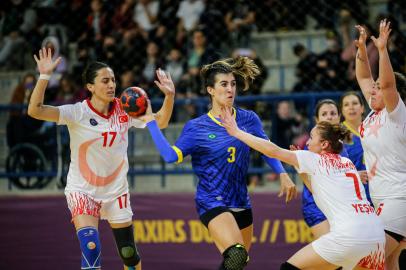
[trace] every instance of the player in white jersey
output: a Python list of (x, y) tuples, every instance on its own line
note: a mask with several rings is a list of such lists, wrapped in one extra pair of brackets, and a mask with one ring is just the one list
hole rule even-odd
[[(144, 127), (143, 122), (128, 116), (121, 108), (118, 100), (115, 96), (116, 83), (113, 71), (108, 65), (100, 62), (94, 62), (88, 65), (83, 74), (83, 80), (87, 88), (91, 93), (91, 98), (79, 103), (56, 107), (43, 104), (45, 91), (50, 76), (61, 60), (52, 60), (51, 51), (43, 48), (35, 58), (40, 75), (39, 79), (33, 91), (27, 113), (32, 117), (37, 119), (55, 122), (68, 126), (70, 137), (71, 159), (65, 192), (68, 204), (80, 244), (82, 256), (82, 269), (101, 269), (100, 257), (101, 251), (98, 229), (99, 219), (107, 219), (113, 232), (117, 246), (118, 252), (125, 266), (129, 269), (141, 269), (140, 257), (134, 242), (131, 205), (127, 179), (128, 165), (127, 149), (128, 145), (128, 128), (133, 127)], [(173, 108), (175, 89), (170, 76), (157, 69), (157, 85), (165, 95), (164, 103), (161, 109), (157, 114), (159, 128), (167, 127)]]
[(342, 266), (345, 270), (353, 269), (363, 257), (371, 255), (372, 263), (377, 267), (369, 269), (383, 270), (385, 237), (383, 227), (373, 208), (367, 201), (365, 192), (358, 173), (353, 163), (348, 159), (339, 155), (343, 148), (343, 140), (349, 135), (347, 130), (338, 124), (332, 124), (328, 122), (319, 122), (312, 130), (307, 144), (309, 151), (292, 151), (281, 148), (271, 142), (249, 134), (239, 129), (229, 110), (223, 109), (222, 122), (229, 134), (244, 142), (252, 148), (270, 157), (276, 158), (298, 168), (299, 173), (307, 173), (310, 178), (312, 192), (317, 205), (325, 215), (330, 225), (330, 231), (300, 250), (287, 261), (281, 265), (281, 270), (312, 269), (335, 269)]
[[(394, 73), (390, 61), (387, 49), (388, 38), (391, 31), (390, 22), (383, 19), (380, 23), (379, 38), (371, 37), (379, 53), (379, 77), (375, 82), (371, 74), (365, 45), (367, 37), (365, 29), (361, 26), (357, 26), (360, 36), (356, 43), (358, 47), (356, 62), (356, 73), (357, 79), (364, 96), (372, 110), (363, 122), (360, 128), (360, 135), (364, 152), (366, 166), (369, 173), (370, 193), (377, 212), (384, 224), (386, 235), (386, 256), (390, 256), (400, 245), (402, 240), (406, 235), (406, 109), (404, 102), (406, 95), (406, 79), (402, 74)], [(387, 267), (392, 270), (395, 266), (393, 260), (387, 260)]]

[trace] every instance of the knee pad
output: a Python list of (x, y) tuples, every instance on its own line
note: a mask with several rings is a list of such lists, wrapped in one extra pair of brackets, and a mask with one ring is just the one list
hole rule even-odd
[(399, 269), (406, 269), (406, 249), (403, 249), (400, 254), (399, 257)]
[(101, 247), (99, 235), (98, 230), (94, 227), (84, 227), (77, 230), (77, 235), (80, 243), (80, 247), (82, 252), (81, 265), (81, 269), (100, 269), (101, 265), (101, 261), (100, 257), (101, 253)]
[(112, 229), (116, 243), (119, 254), (124, 264), (131, 269), (131, 267), (135, 267), (140, 261), (140, 257), (134, 241), (133, 226), (131, 226), (124, 228), (118, 228)]
[(287, 262), (285, 262), (280, 266), (280, 270), (300, 270), (300, 269), (291, 264)]
[(248, 253), (243, 245), (239, 244), (235, 244), (235, 245), (228, 247), (223, 253), (223, 261), (222, 265), (223, 269), (228, 270), (241, 270), (247, 265), (248, 259)]

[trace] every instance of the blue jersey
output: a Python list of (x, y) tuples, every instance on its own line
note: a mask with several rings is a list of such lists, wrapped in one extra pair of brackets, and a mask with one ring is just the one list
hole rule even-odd
[[(246, 179), (250, 158), (249, 160), (250, 148), (246, 144), (228, 134), (225, 128), (221, 125), (220, 121), (208, 113), (186, 123), (180, 136), (173, 147), (178, 155), (178, 162), (181, 162), (184, 156), (191, 155), (192, 159), (192, 165), (194, 172), (199, 180), (196, 193), (196, 205), (199, 215), (203, 214), (207, 211), (215, 207), (224, 206), (230, 208), (242, 208), (246, 209), (251, 208), (250, 200), (248, 195)], [(268, 138), (263, 130), (261, 122), (259, 118), (254, 112), (241, 109), (233, 109), (235, 119), (240, 129), (259, 137), (266, 139)]]
[(351, 131), (352, 135), (352, 142), (348, 143), (345, 143), (344, 146), (348, 154), (349, 159), (352, 161), (358, 171), (362, 171), (366, 170), (364, 159), (364, 154), (363, 150), (359, 133), (348, 126), (344, 120), (343, 125), (347, 126), (347, 129)]
[[(358, 132), (354, 130), (344, 121), (343, 123), (352, 134), (352, 142), (348, 143), (345, 143), (344, 146), (348, 154), (349, 159), (352, 161), (358, 171), (365, 171), (366, 169), (364, 158), (364, 152), (362, 147), (361, 140), (359, 132)], [(373, 205), (370, 195), (369, 191), (369, 187), (368, 183), (364, 184), (363, 184), (366, 194), (367, 198), (371, 205)]]

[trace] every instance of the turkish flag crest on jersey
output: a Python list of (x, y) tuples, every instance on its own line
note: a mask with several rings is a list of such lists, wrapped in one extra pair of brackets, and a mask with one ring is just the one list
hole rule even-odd
[(119, 122), (122, 123), (128, 122), (129, 118), (128, 120), (128, 115), (123, 115), (119, 116)]

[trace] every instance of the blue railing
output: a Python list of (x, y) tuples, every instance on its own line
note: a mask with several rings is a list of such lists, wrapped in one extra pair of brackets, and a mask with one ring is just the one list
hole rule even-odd
[[(236, 103), (239, 105), (247, 105), (252, 104), (258, 101), (273, 105), (280, 101), (285, 100), (292, 101), (301, 106), (303, 103), (303, 107), (307, 109), (307, 115), (312, 116), (314, 111), (315, 106), (318, 100), (326, 98), (329, 98), (337, 100), (341, 96), (342, 92), (323, 92), (319, 93), (311, 92), (312, 93), (288, 94), (275, 94), (252, 96), (242, 96), (237, 98)], [(172, 175), (193, 174), (193, 172), (190, 168), (184, 169), (175, 168), (169, 170), (161, 158), (160, 168), (146, 168), (138, 169), (130, 168), (128, 175), (129, 179), (131, 185), (135, 185), (135, 180), (136, 176), (149, 175), (157, 175), (161, 176), (161, 184), (163, 188), (166, 184), (166, 175)], [(58, 168), (52, 168), (46, 172), (7, 172), (4, 165), (0, 167), (0, 178), (4, 178), (9, 179), (13, 177), (35, 177), (54, 178), (66, 174), (60, 166), (50, 166)], [(197, 115), (205, 114), (210, 102), (209, 98), (195, 98), (191, 99), (175, 100), (175, 105), (195, 104)], [(11, 111), (24, 109), (24, 106), (12, 105), (0, 105), (0, 113), (6, 113)], [(257, 173), (261, 174), (271, 171), (270, 167), (266, 166), (262, 168), (257, 168), (253, 167), (249, 169), (249, 173)], [(131, 133), (129, 140), (129, 151), (130, 153), (135, 146), (135, 133)], [(158, 106), (163, 103), (161, 99), (154, 99), (150, 102), (154, 105)], [(269, 112), (270, 120), (273, 121), (276, 116), (275, 110)], [(311, 127), (313, 124), (313, 117), (309, 117), (310, 125)]]

